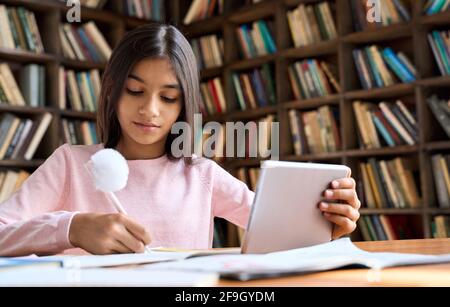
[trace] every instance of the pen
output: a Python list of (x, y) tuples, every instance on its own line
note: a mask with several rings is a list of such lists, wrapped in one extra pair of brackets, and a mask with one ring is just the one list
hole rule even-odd
[[(121, 213), (128, 216), (127, 212), (126, 211), (123, 207), (120, 202), (117, 198), (114, 193), (110, 192), (105, 193), (109, 196), (113, 203), (116, 209)], [(147, 246), (145, 246), (145, 252), (147, 253), (151, 253), (151, 249)]]
[[(120, 202), (112, 191), (107, 191), (103, 190), (103, 191), (106, 195), (112, 202), (115, 207), (118, 211), (118, 212), (128, 216), (127, 212), (126, 211), (123, 207)], [(91, 160), (86, 163), (85, 162), (85, 167), (90, 175), (95, 181), (95, 177), (92, 170), (93, 164), (92, 160)], [(151, 249), (147, 246), (145, 246), (145, 253), (151, 253)]]

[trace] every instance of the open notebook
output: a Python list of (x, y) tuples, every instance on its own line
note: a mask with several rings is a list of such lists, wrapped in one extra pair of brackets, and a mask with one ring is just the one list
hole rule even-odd
[(33, 268), (38, 268), (61, 267), (61, 263), (50, 260), (45, 260), (38, 258), (30, 258), (22, 259), (8, 258), (4, 257), (4, 258), (0, 257), (0, 273), (9, 270), (13, 270)]
[(166, 249), (157, 249), (150, 253), (97, 256), (59, 256), (39, 257), (38, 260), (53, 261), (66, 269), (77, 268), (92, 268), (136, 264), (145, 264), (138, 267), (144, 272), (148, 270), (182, 272), (200, 273), (199, 272), (220, 274), (221, 277), (242, 280), (273, 277), (330, 270), (351, 266), (378, 269), (387, 267), (450, 262), (450, 254), (440, 255), (430, 255), (395, 253), (373, 253), (364, 251), (356, 247), (349, 238), (342, 238), (328, 243), (302, 248), (264, 254), (239, 254), (239, 249), (208, 251), (194, 251)]
[(36, 286), (40, 287), (53, 286), (81, 286), (85, 287), (94, 286), (106, 286), (157, 287), (162, 286), (169, 287), (180, 287), (213, 286), (217, 284), (219, 275), (215, 273), (197, 272), (166, 270), (155, 270), (151, 272), (143, 270), (131, 269), (107, 269), (103, 268), (83, 269), (44, 268), (31, 268), (15, 270), (0, 271), (0, 287), (7, 286)]
[(35, 256), (11, 258), (1, 258), (5, 263), (5, 268), (7, 265), (7, 260), (9, 260), (11, 265), (15, 265), (17, 261), (23, 261), (33, 266), (33, 263), (38, 266), (45, 264), (66, 268), (85, 268), (108, 267), (127, 265), (143, 264), (181, 260), (203, 256), (221, 254), (239, 254), (240, 248), (233, 249), (199, 250), (187, 250), (168, 248), (155, 248), (149, 253), (137, 253), (123, 254), (101, 255), (65, 255), (47, 256), (39, 257)]
[(330, 270), (351, 266), (378, 269), (389, 267), (450, 262), (450, 254), (440, 255), (429, 255), (398, 253), (375, 253), (363, 251), (354, 245), (349, 238), (342, 238), (331, 242), (310, 247), (295, 249), (286, 251), (263, 254), (217, 255), (205, 257), (197, 257), (180, 261), (145, 265), (145, 269), (154, 270), (167, 269), (203, 272), (213, 272), (220, 273), (223, 278), (246, 280), (281, 276)]

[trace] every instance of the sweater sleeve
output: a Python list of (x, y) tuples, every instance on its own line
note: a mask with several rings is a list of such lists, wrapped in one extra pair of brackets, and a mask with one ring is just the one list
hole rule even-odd
[(33, 254), (55, 254), (72, 247), (68, 238), (68, 234), (71, 221), (75, 213), (73, 212), (61, 211), (64, 206), (64, 202), (70, 189), (70, 172), (68, 168), (70, 156), (68, 145), (63, 145), (56, 150), (23, 184), (10, 198), (0, 204), (0, 256), (15, 256)]
[(244, 229), (247, 227), (247, 224), (250, 213), (251, 206), (254, 198), (254, 192), (248, 189), (247, 185), (233, 176), (222, 168), (216, 163), (214, 163), (212, 181), (212, 203), (214, 216), (224, 218), (236, 225)]

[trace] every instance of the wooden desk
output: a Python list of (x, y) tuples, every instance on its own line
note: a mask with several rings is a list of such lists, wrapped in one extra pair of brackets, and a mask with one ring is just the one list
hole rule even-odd
[[(217, 286), (255, 286), (259, 287), (280, 286), (379, 286), (450, 286), (450, 263), (445, 264), (427, 265), (404, 267), (387, 268), (378, 273), (367, 269), (351, 269), (339, 270), (282, 278), (268, 279), (245, 282), (221, 280)], [(450, 239), (424, 239), (420, 240), (407, 240), (387, 241), (365, 242), (355, 242), (355, 245), (364, 250), (372, 252), (395, 252), (410, 253), (433, 254), (446, 254), (450, 253)]]

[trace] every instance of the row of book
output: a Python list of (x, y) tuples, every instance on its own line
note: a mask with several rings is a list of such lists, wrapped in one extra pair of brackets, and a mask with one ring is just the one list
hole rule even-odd
[(2, 113), (0, 116), (0, 160), (5, 159), (18, 159), (31, 160), (33, 157), (53, 117), (51, 113), (46, 112), (33, 118), (22, 118), (10, 113)]
[(365, 241), (395, 240), (407, 239), (411, 239), (415, 238), (409, 217), (401, 215), (363, 215), (358, 221), (358, 227)]
[(188, 24), (201, 20), (217, 15), (222, 15), (224, 12), (224, 0), (193, 0), (191, 3), (189, 8), (182, 22), (187, 25)]
[(334, 66), (323, 61), (319, 62), (315, 59), (307, 59), (293, 63), (288, 66), (288, 75), (295, 100), (306, 99), (330, 95), (336, 92), (340, 92), (341, 88), (339, 82), (335, 74), (336, 70)]
[(122, 14), (147, 20), (164, 21), (165, 17), (165, 0), (123, 0), (118, 2), (119, 4), (118, 10), (120, 14)]
[(316, 154), (327, 152), (335, 152), (341, 149), (341, 140), (338, 123), (339, 121), (339, 116), (337, 110), (333, 110), (330, 106), (323, 106), (315, 110), (300, 112), (297, 110), (289, 110), (289, 117), (292, 141), (295, 155)]
[(400, 99), (394, 103), (381, 102), (377, 104), (369, 103), (358, 101), (353, 101), (353, 107), (358, 129), (358, 137), (361, 148), (378, 148), (386, 146), (392, 147), (406, 144), (413, 145), (419, 143), (419, 134), (417, 120), (413, 114)]
[(274, 146), (279, 146), (279, 144), (272, 144), (272, 137), (275, 135), (272, 135), (272, 126), (276, 121), (276, 115), (270, 114), (256, 121), (249, 122), (254, 125), (248, 125), (248, 137), (245, 138), (245, 143), (244, 140), (238, 139), (236, 141), (236, 151), (237, 149), (236, 157), (240, 157), (240, 152), (243, 152), (245, 146), (245, 158), (268, 158), (273, 152)]
[(224, 160), (224, 155), (226, 148), (226, 128), (225, 124), (221, 124), (220, 128), (218, 130), (206, 131), (206, 129), (201, 130), (196, 132), (199, 133), (195, 136), (194, 151), (196, 154), (201, 153), (202, 156), (213, 159), (220, 162)]
[[(244, 158), (256, 158), (260, 157), (264, 158), (268, 157), (272, 149), (272, 125), (276, 120), (275, 115), (270, 114), (265, 117), (258, 120), (245, 123), (240, 123), (245, 130), (245, 134), (236, 133), (236, 129), (240, 128), (238, 123), (227, 131), (227, 126), (223, 123), (218, 130), (212, 129), (210, 132), (205, 129), (201, 131), (195, 136), (196, 140), (194, 149), (196, 153), (201, 153), (204, 157), (212, 158), (219, 162), (223, 161), (225, 157), (229, 157), (230, 149), (226, 147), (232, 145), (226, 142), (230, 136), (234, 143), (231, 148), (233, 148), (232, 157)], [(228, 136), (227, 133), (233, 133), (233, 135)]]
[(74, 60), (88, 61), (100, 63), (106, 62), (109, 58), (112, 52), (111, 48), (103, 35), (93, 21), (89, 21), (81, 26), (77, 26), (70, 24), (60, 24), (59, 29), (59, 34), (64, 57)]
[(256, 188), (260, 173), (260, 168), (254, 167), (241, 167), (236, 170), (235, 177), (246, 184), (251, 191), (256, 191)]
[(412, 166), (408, 160), (397, 158), (390, 160), (380, 160), (378, 161), (374, 158), (369, 158), (367, 163), (361, 162), (359, 165), (361, 176), (363, 191), (361, 199), (365, 207), (370, 208), (418, 208), (420, 202), (419, 191), (413, 175)]
[(450, 0), (427, 0), (427, 1), (424, 7), (424, 13), (427, 15), (432, 15), (437, 13), (446, 11), (450, 9)]
[(450, 216), (447, 216), (439, 215), (434, 217), (431, 223), (431, 230), (433, 238), (449, 238), (450, 236)]
[(30, 175), (29, 171), (21, 170), (14, 170), (10, 169), (12, 170), (0, 171), (0, 204), (6, 200), (16, 191), (20, 188), (23, 183)]
[(437, 198), (437, 202), (440, 208), (450, 208), (450, 174), (449, 170), (450, 162), (450, 155), (436, 154), (431, 156), (431, 161), (433, 173), (434, 183)]
[(44, 53), (44, 47), (36, 20), (35, 14), (21, 6), (17, 7), (8, 7), (2, 4), (0, 7), (0, 26), (1, 30), (0, 35), (0, 48), (17, 49), (38, 53)]
[(407, 56), (402, 52), (395, 53), (391, 48), (384, 48), (381, 52), (379, 46), (373, 45), (360, 49), (353, 49), (353, 56), (360, 82), (364, 89), (370, 89), (380, 87), (388, 86), (398, 83), (396, 77), (403, 82), (407, 83), (415, 81), (417, 76), (417, 71)]
[(65, 70), (64, 67), (60, 67), (59, 70), (59, 102), (58, 104), (61, 110), (69, 109), (77, 111), (95, 112), (97, 109), (97, 105), (101, 84), (100, 74), (99, 70), (95, 69), (87, 71), (76, 72), (72, 70)]
[(236, 236), (236, 229), (239, 228), (230, 222), (223, 218), (215, 217), (214, 220), (213, 248), (218, 248), (233, 247), (238, 246), (239, 242)]
[(232, 73), (232, 81), (238, 104), (242, 110), (254, 109), (270, 105), (275, 105), (276, 101), (275, 82), (272, 70), (269, 64), (265, 64), (260, 68), (256, 68), (250, 71), (238, 73)]
[(244, 24), (236, 28), (236, 32), (238, 39), (239, 44), (238, 44), (240, 53), (242, 58), (248, 59), (269, 54), (275, 53), (277, 49), (275, 42), (273, 38), (273, 21), (258, 20), (253, 22), (250, 24)]
[(194, 53), (197, 59), (198, 63), (199, 69), (204, 69), (214, 67), (218, 67), (223, 65), (223, 58), (224, 50), (223, 39), (214, 34), (212, 35), (203, 36), (197, 39), (192, 39), (190, 42)]
[(211, 79), (205, 82), (201, 82), (200, 86), (201, 94), (202, 98), (200, 102), (200, 109), (203, 115), (210, 115), (218, 113), (227, 113), (227, 105), (225, 99), (222, 82), (221, 83), (221, 78), (217, 77), (218, 78)]
[[(355, 31), (362, 31), (400, 23), (410, 21), (411, 17), (408, 7), (404, 4), (402, 0), (380, 0), (371, 2), (380, 5), (378, 9), (372, 5), (367, 5), (369, 4), (367, 0), (350, 0), (351, 6), (353, 12), (354, 26)], [(376, 15), (372, 13), (376, 11)], [(380, 19), (376, 19), (377, 15)]]
[[(79, 0), (80, 5), (86, 7), (98, 9), (102, 9), (108, 1), (109, 0)], [(59, 0), (59, 1), (64, 3), (67, 4), (67, 0)]]
[(442, 76), (446, 76), (450, 75), (450, 31), (439, 31), (435, 30), (428, 34), (428, 40), (432, 50), (435, 60), (438, 65), (439, 70)]
[(295, 47), (305, 46), (325, 40), (335, 39), (337, 36), (337, 32), (334, 19), (328, 2), (323, 2), (309, 5), (301, 4), (293, 10), (287, 12), (287, 17), (292, 39)]
[(37, 107), (45, 105), (45, 67), (37, 64), (29, 64), (21, 68), (18, 73), (19, 77), (19, 83), (17, 83), (10, 66), (6, 63), (0, 63), (0, 103), (4, 103), (15, 106), (28, 106)]
[(449, 138), (450, 138), (450, 99), (439, 99), (437, 95), (430, 96), (432, 97), (427, 98), (427, 103), (431, 111), (434, 115)]
[[(113, 3), (116, 5), (113, 9), (118, 11), (121, 14), (148, 20), (163, 21), (165, 14), (165, 0), (120, 0)], [(82, 6), (96, 9), (100, 10), (107, 4), (108, 0), (79, 0), (79, 2)], [(64, 3), (67, 4), (67, 0), (59, 0)]]
[(96, 130), (96, 126), (95, 122), (91, 121), (71, 120), (64, 118), (61, 121), (62, 126), (63, 138), (64, 142), (73, 145), (88, 145), (97, 144), (98, 142)]

